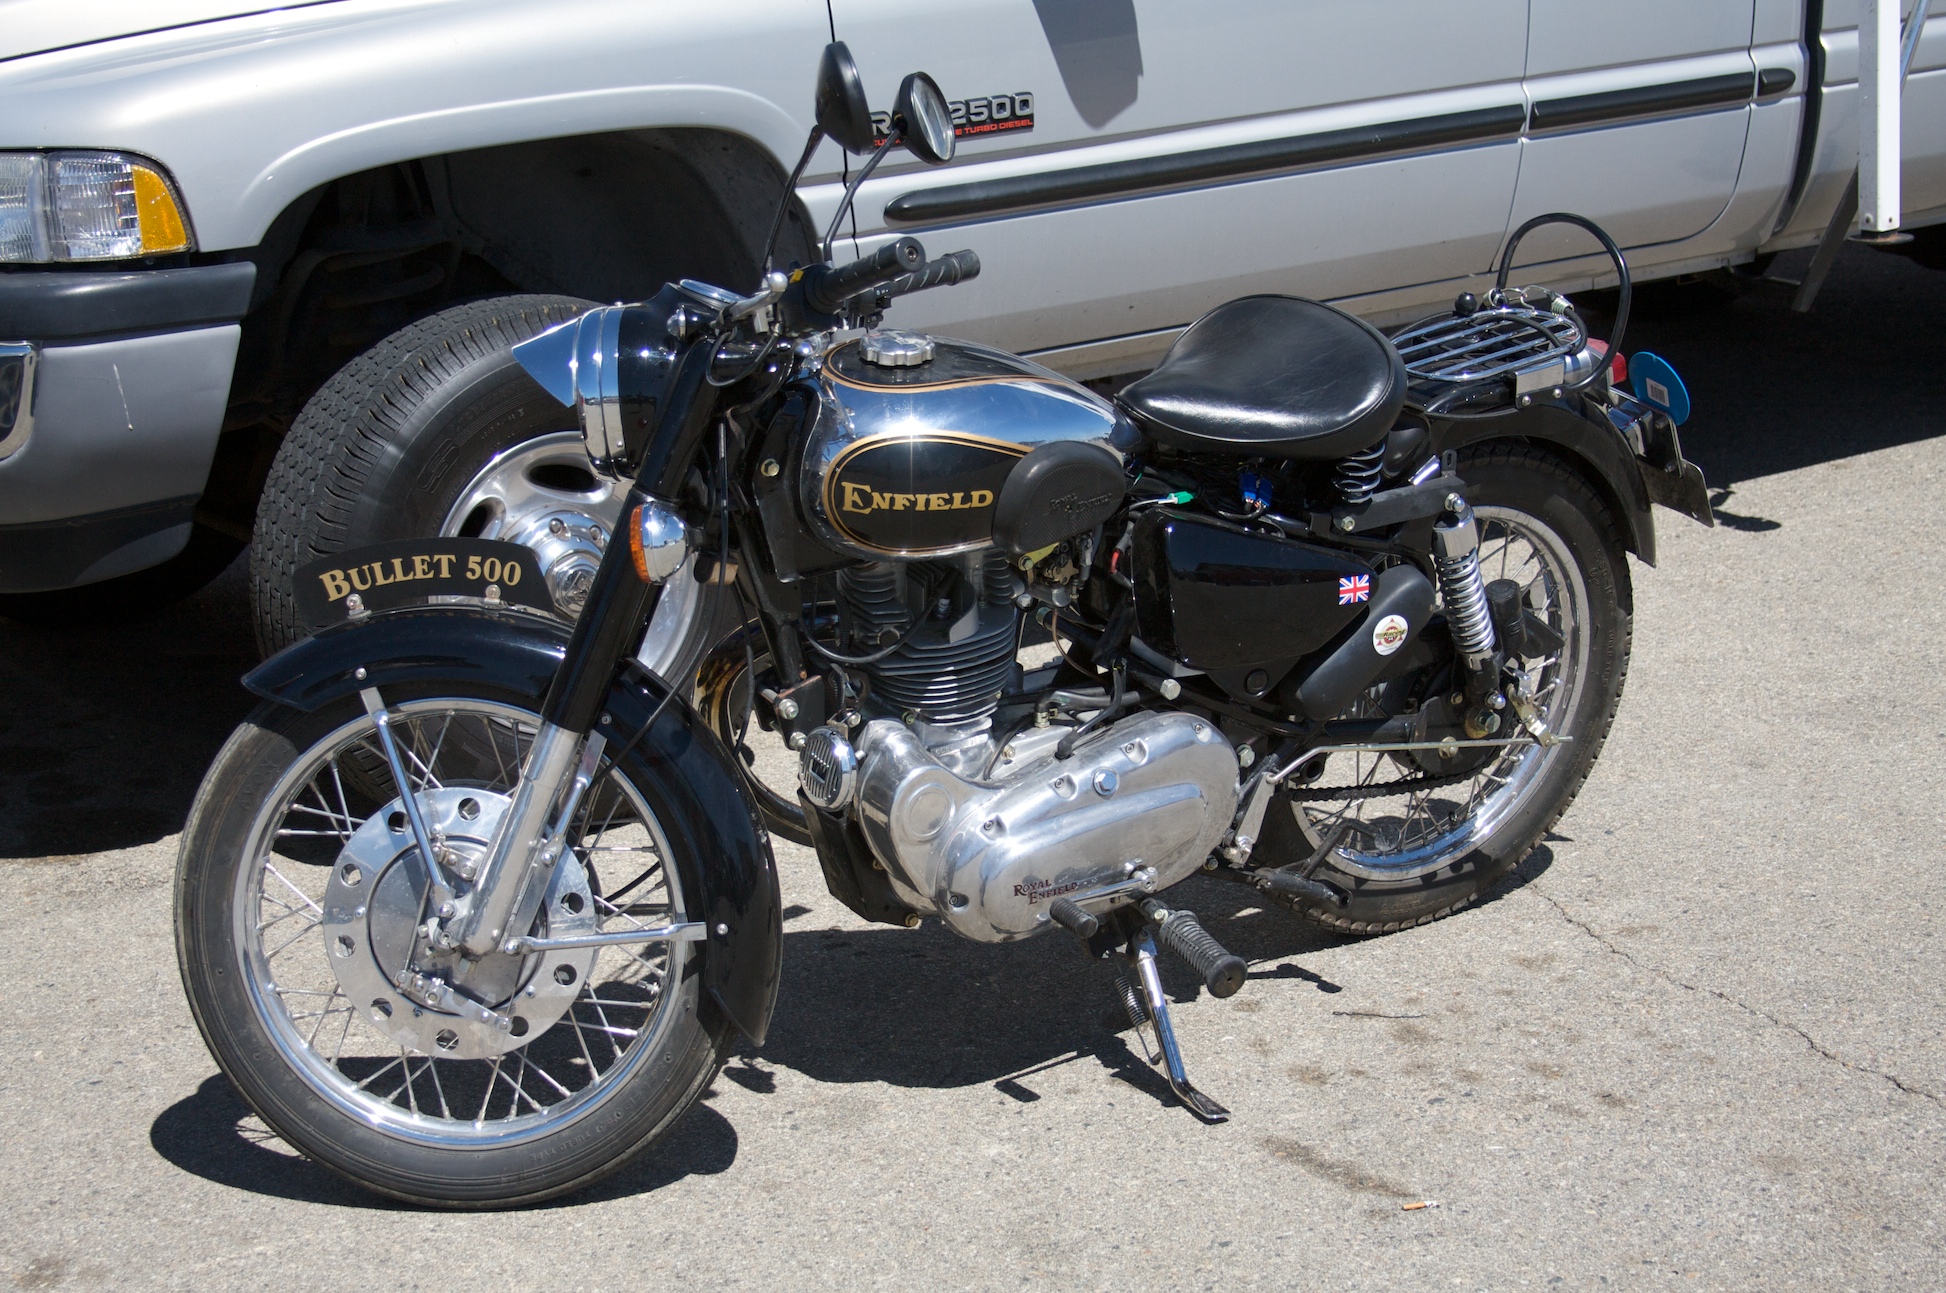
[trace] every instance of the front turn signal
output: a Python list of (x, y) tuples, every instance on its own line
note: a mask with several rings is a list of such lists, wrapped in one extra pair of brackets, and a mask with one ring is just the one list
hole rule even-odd
[(689, 548), (687, 527), (675, 510), (660, 500), (652, 499), (633, 508), (628, 526), (631, 555), (636, 573), (645, 583), (660, 584), (676, 573), (688, 556)]

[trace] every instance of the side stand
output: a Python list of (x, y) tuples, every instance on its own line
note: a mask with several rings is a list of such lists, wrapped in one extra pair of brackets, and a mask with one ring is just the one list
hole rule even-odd
[[(1131, 1018), (1138, 1031), (1146, 1024), (1153, 1026), (1164, 1070), (1171, 1088), (1189, 1110), (1204, 1121), (1215, 1123), (1227, 1121), (1230, 1115), (1228, 1110), (1196, 1089), (1189, 1081), (1172, 1026), (1156, 963), (1155, 944), (1145, 926), (1131, 937), (1122, 955), (1135, 969), (1140, 988), (1139, 994), (1124, 980), (1123, 999)], [(1153, 1065), (1158, 1057), (1152, 1055), (1150, 1061)]]

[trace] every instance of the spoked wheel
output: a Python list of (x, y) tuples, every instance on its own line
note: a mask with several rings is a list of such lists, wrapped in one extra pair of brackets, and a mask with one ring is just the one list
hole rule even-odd
[[(1322, 923), (1357, 934), (1389, 932), (1439, 918), (1475, 899), (1528, 854), (1572, 802), (1605, 740), (1621, 694), (1629, 654), (1631, 600), (1625, 556), (1609, 509), (1582, 478), (1552, 456), (1531, 450), (1495, 446), (1463, 457), (1460, 472), (1480, 527), (1480, 561), (1484, 580), (1512, 579), (1521, 586), (1528, 611), (1560, 636), (1561, 648), (1520, 662), (1525, 685), (1549, 730), (1566, 739), (1556, 745), (1519, 744), (1480, 754), (1465, 750), (1447, 761), (1434, 752), (1332, 754), (1318, 777), (1279, 801), (1258, 858), (1273, 865), (1307, 864), (1310, 874), (1352, 895), (1345, 910), (1301, 903), (1298, 910)], [(1349, 717), (1365, 716), (1379, 701), (1375, 691)], [(1356, 787), (1357, 795), (1329, 795), (1327, 791)], [(1505, 736), (1518, 731), (1510, 712)]]
[[(181, 967), (193, 1010), (212, 1052), (268, 1125), (303, 1153), (368, 1187), (407, 1201), (490, 1207), (539, 1199), (593, 1182), (658, 1139), (701, 1093), (718, 1065), (726, 1027), (701, 1018), (690, 944), (670, 941), (463, 959), (426, 941), (434, 893), (369, 718), (354, 701), (306, 714), (266, 707), (244, 725), (217, 758), (185, 830), (178, 880), (177, 934)], [(461, 898), (509, 802), (539, 719), (508, 698), (427, 696), (389, 699), (429, 828)], [(685, 899), (656, 810), (656, 791), (607, 766), (571, 828), (572, 847), (557, 864), (531, 936), (617, 932), (682, 922)]]

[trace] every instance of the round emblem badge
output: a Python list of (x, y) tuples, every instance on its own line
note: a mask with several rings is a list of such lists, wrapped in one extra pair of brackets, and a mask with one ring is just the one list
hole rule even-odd
[(1389, 656), (1398, 650), (1405, 642), (1409, 634), (1409, 625), (1406, 618), (1392, 613), (1381, 618), (1372, 630), (1372, 642), (1374, 650), (1382, 656)]

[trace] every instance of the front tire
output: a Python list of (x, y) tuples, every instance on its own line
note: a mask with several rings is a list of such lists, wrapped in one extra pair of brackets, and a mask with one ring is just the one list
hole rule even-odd
[[(1428, 923), (1471, 904), (1526, 858), (1571, 804), (1596, 761), (1619, 706), (1631, 649), (1632, 595), (1619, 523), (1601, 496), (1564, 460), (1539, 448), (1493, 443), (1462, 452), (1459, 473), (1480, 523), (1483, 578), (1516, 577), (1530, 589), (1529, 609), (1565, 632), (1559, 663), (1531, 669), (1537, 692), (1546, 688), (1546, 722), (1568, 741), (1550, 748), (1530, 746), (1485, 761), (1471, 781), (1415, 793), (1337, 801), (1278, 799), (1273, 805), (1256, 860), (1271, 866), (1313, 865), (1308, 874), (1351, 896), (1344, 909), (1299, 900), (1292, 904), (1301, 914), (1336, 931), (1371, 936)], [(1437, 771), (1437, 766), (1402, 768), (1396, 756), (1331, 755), (1316, 785), (1382, 784)], [(1494, 568), (1511, 557), (1515, 568)]]
[[(194, 1017), (214, 1057), (266, 1124), (300, 1152), (369, 1189), (412, 1203), (473, 1209), (523, 1204), (584, 1187), (617, 1169), (665, 1135), (706, 1089), (729, 1042), (729, 1024), (701, 998), (692, 943), (653, 943), (523, 957), (497, 955), (440, 971), (416, 926), (425, 898), (413, 888), (417, 855), (362, 706), (351, 698), (306, 714), (267, 704), (245, 721), (217, 757), (197, 797), (183, 835), (175, 894), (179, 965)], [(682, 919), (686, 908), (664, 821), (683, 792), (633, 764), (590, 792), (535, 929), (578, 920), (599, 932)], [(447, 802), (449, 854), (496, 818), (539, 720), (519, 697), (400, 689), (386, 698), (400, 718), (394, 729), (427, 779), (416, 787), (431, 813)], [(436, 1009), (395, 984), (400, 972), (441, 973), (514, 1023), (505, 1033)]]

